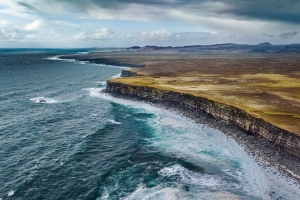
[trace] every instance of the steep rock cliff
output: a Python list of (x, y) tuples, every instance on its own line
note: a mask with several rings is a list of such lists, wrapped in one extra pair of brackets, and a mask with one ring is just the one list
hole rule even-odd
[(281, 147), (286, 151), (300, 158), (300, 136), (277, 127), (262, 119), (254, 116), (236, 107), (217, 102), (203, 97), (194, 96), (190, 94), (168, 91), (150, 87), (131, 85), (116, 82), (108, 81), (105, 92), (110, 93), (115, 96), (119, 97), (145, 101), (162, 105), (172, 108), (196, 117), (200, 115), (204, 112), (220, 120), (225, 120), (233, 124), (242, 129), (246, 132), (253, 135), (259, 135)]
[(121, 75), (121, 77), (132, 77), (137, 76), (139, 75), (135, 72), (133, 72), (129, 70), (122, 70)]

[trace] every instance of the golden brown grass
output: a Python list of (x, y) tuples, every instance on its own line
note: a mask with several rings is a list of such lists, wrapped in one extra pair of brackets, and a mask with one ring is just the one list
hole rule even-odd
[[(213, 100), (238, 107), (277, 126), (300, 135), (300, 56), (294, 55), (267, 55), (269, 56), (253, 55), (236, 56), (212, 55), (207, 56), (199, 55), (144, 55), (132, 54), (127, 56), (126, 63), (139, 64), (145, 64), (145, 68), (135, 69), (131, 69), (143, 76), (124, 78), (118, 78), (111, 81), (135, 85), (153, 87), (168, 90), (182, 92), (204, 97)], [(118, 60), (120, 57), (123, 61), (125, 56), (109, 55), (113, 59)]]

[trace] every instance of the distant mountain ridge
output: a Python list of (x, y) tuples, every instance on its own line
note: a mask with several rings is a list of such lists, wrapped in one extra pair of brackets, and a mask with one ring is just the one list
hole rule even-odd
[(272, 44), (268, 42), (263, 42), (265, 43), (261, 43), (256, 46), (272, 46)]
[(145, 51), (166, 51), (180, 53), (210, 54), (219, 53), (300, 53), (300, 44), (275, 45), (268, 42), (264, 42), (256, 45), (241, 44), (229, 43), (218, 44), (208, 45), (200, 45), (178, 46), (173, 47), (171, 46), (164, 47), (162, 46), (149, 45), (142, 47), (134, 46), (126, 49), (128, 50)]

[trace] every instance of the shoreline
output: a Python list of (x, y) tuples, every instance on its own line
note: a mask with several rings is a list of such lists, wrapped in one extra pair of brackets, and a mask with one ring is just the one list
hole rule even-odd
[[(234, 139), (237, 143), (243, 147), (247, 153), (254, 157), (257, 161), (264, 160), (267, 164), (263, 162), (262, 166), (271, 166), (280, 171), (300, 184), (300, 136), (293, 133), (277, 127), (263, 119), (250, 115), (242, 109), (238, 109), (238, 114), (234, 108), (233, 113), (227, 110), (227, 115), (225, 119), (219, 116), (213, 116), (209, 110), (203, 109), (200, 111), (198, 108), (196, 115), (189, 110), (181, 108), (176, 105), (165, 105), (159, 98), (148, 99), (149, 95), (143, 96), (136, 93), (145, 92), (143, 91), (134, 92), (134, 89), (130, 91), (127, 91), (119, 88), (120, 91), (108, 92), (108, 83), (113, 81), (107, 81), (106, 93), (110, 93), (111, 96), (126, 99), (140, 101), (169, 110), (174, 111), (178, 114), (193, 120), (197, 123), (205, 124), (220, 131), (226, 135)], [(106, 64), (112, 64), (116, 66), (124, 67), (124, 63), (127, 67), (136, 68), (143, 68), (145, 63), (138, 61), (130, 60), (130, 57), (124, 56), (119, 58), (114, 55), (109, 54), (100, 56), (96, 54), (87, 54), (83, 56), (81, 55), (63, 57), (66, 59), (74, 59), (78, 61), (87, 61), (91, 63)], [(139, 76), (141, 75), (134, 70), (122, 70), (121, 77), (132, 77)], [(148, 86), (139, 86), (134, 84), (129, 86), (152, 89), (156, 90), (158, 96), (162, 96), (159, 93), (159, 89)], [(254, 127), (252, 122), (254, 117), (256, 127)], [(120, 82), (116, 84), (127, 85), (129, 84)], [(236, 107), (224, 104), (231, 109)], [(240, 120), (241, 112), (244, 119)], [(218, 102), (211, 100), (214, 104), (215, 102), (218, 106)], [(178, 100), (177, 104), (182, 104), (182, 102)], [(282, 143), (283, 140), (286, 145), (286, 148)], [(267, 125), (267, 129), (263, 127)], [(234, 119), (232, 122), (232, 115)], [(248, 121), (250, 118), (250, 125)], [(175, 93), (177, 92), (169, 91)]]
[[(192, 112), (188, 109), (185, 109), (183, 105), (178, 105), (170, 103), (164, 103), (163, 101), (159, 101), (155, 95), (149, 95), (144, 98), (136, 94), (133, 88), (132, 91), (126, 92), (124, 88), (122, 92), (119, 88), (116, 89), (113, 85), (114, 83), (107, 81), (107, 85), (103, 92), (108, 94), (114, 97), (131, 100), (144, 102), (154, 106), (173, 111), (178, 114), (185, 117), (189, 118), (197, 123), (207, 125), (220, 131), (227, 136), (232, 138), (240, 145), (244, 148), (247, 153), (254, 157), (256, 161), (262, 160), (267, 163), (262, 165), (265, 167), (273, 167), (287, 176), (291, 178), (300, 184), (300, 158), (296, 156), (289, 153), (277, 144), (276, 144), (257, 134), (250, 134), (237, 125), (230, 122), (226, 120), (219, 119), (203, 110), (196, 110), (196, 112)], [(124, 86), (126, 84), (122, 83), (117, 83), (119, 87), (120, 87), (120, 84)]]
[(86, 54), (72, 55), (68, 55), (58, 56), (59, 59), (73, 59), (76, 61), (80, 61), (92, 63), (96, 64), (109, 65), (121, 67), (136, 68), (141, 68), (145, 66), (145, 65), (132, 64), (130, 63), (124, 62), (120, 62), (107, 58), (92, 58), (86, 57), (88, 58), (82, 58), (83, 56), (87, 56), (92, 53), (88, 53)]

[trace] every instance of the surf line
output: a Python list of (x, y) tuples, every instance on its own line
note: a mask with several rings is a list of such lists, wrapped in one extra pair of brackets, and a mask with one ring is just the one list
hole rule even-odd
[[(211, 127), (219, 130), (225, 134), (231, 137), (239, 144), (244, 147), (247, 152), (251, 155), (266, 161), (267, 165), (272, 166), (300, 183), (300, 173), (298, 170), (299, 157), (295, 156), (293, 147), (297, 147), (297, 145), (293, 145), (293, 142), (300, 141), (299, 137), (265, 122), (263, 124), (267, 131), (267, 133), (274, 131), (282, 131), (292, 137), (295, 137), (295, 140), (291, 140), (292, 143), (285, 141), (280, 142), (281, 148), (288, 149), (288, 151), (278, 150), (278, 146), (268, 136), (272, 136), (272, 134), (260, 135), (256, 133), (250, 134), (251, 130), (244, 122), (243, 117), (255, 122), (258, 120), (253, 116), (251, 116), (247, 113), (232, 106), (222, 104), (202, 97), (198, 97), (188, 94), (164, 90), (150, 87), (125, 84), (113, 79), (114, 80), (108, 80), (106, 87), (102, 92), (106, 93), (112, 96), (120, 98), (141, 101), (159, 106), (169, 110), (172, 110), (201, 124), (206, 124)], [(241, 114), (241, 116), (231, 114), (228, 109)], [(262, 123), (260, 118), (258, 121)]]

